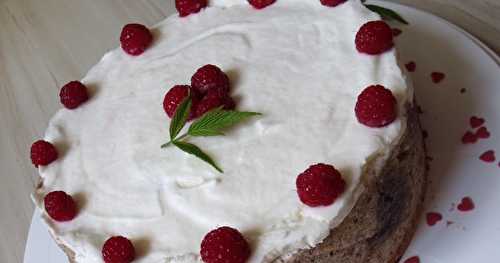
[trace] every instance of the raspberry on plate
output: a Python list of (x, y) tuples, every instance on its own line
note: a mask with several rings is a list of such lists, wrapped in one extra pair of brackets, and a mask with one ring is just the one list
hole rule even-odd
[(31, 149), (31, 159), (33, 164), (37, 167), (40, 165), (45, 166), (51, 163), (57, 159), (58, 155), (58, 153), (55, 147), (49, 142), (43, 140), (39, 140), (32, 144)]
[(356, 35), (355, 41), (356, 47), (359, 52), (374, 55), (380, 54), (390, 49), (394, 46), (393, 39), (393, 35), (391, 27), (383, 21), (379, 20), (380, 21), (372, 21), (368, 22), (362, 26), (359, 30)]
[(388, 125), (396, 119), (397, 115), (397, 102), (391, 91), (380, 85), (373, 85), (365, 89), (358, 97), (355, 109), (356, 116), (359, 122), (369, 127), (383, 127)]
[(124, 51), (129, 55), (136, 56), (140, 55), (149, 47), (153, 40), (153, 36), (147, 27), (143, 25), (139, 24), (128, 24), (123, 27), (120, 38), (121, 46)]
[[(163, 107), (168, 116), (171, 118), (175, 115), (175, 112), (178, 106), (190, 93), (191, 87), (188, 85), (176, 85), (169, 90), (165, 95), (163, 103)], [(190, 121), (195, 115), (194, 109), (195, 109), (197, 102), (197, 97), (193, 95), (192, 100), (192, 104), (190, 117)]]
[(339, 171), (335, 169), (332, 165), (322, 164), (317, 164), (311, 166), (297, 177), (296, 182), (297, 191), (300, 199), (303, 203), (310, 207), (327, 206), (333, 204), (336, 199), (344, 192), (346, 184)]
[(54, 191), (56, 192), (51, 192), (44, 197), (44, 203), (45, 209), (47, 213), (52, 219), (56, 221), (61, 222), (69, 221), (75, 218), (77, 213), (76, 206), (75, 202), (71, 196), (62, 191)]
[(250, 255), (250, 249), (249, 245), (241, 233), (237, 230), (233, 228), (225, 226), (216, 229), (206, 234), (201, 244), (200, 254), (204, 263), (242, 263), (246, 262)]
[(262, 9), (276, 2), (276, 0), (248, 0), (248, 1), (254, 8), (258, 9)]
[(187, 16), (191, 14), (197, 13), (202, 9), (206, 7), (207, 7), (207, 0), (176, 0), (175, 3), (176, 9), (178, 10), (179, 16), (183, 17)]
[(214, 65), (208, 64), (198, 69), (192, 77), (191, 80), (191, 85), (196, 92), (203, 95), (207, 93), (210, 89), (218, 88), (225, 93), (229, 93), (229, 79), (227, 75), (218, 67)]
[(116, 236), (108, 239), (103, 246), (102, 251), (102, 256), (105, 263), (128, 263), (132, 262), (135, 258), (135, 250), (132, 242), (128, 239), (122, 236)]
[(88, 95), (87, 89), (85, 85), (78, 81), (71, 81), (62, 87), (59, 94), (60, 98), (60, 102), (68, 109), (74, 109), (76, 108), (88, 100), (89, 96)]
[(334, 7), (343, 3), (347, 1), (348, 0), (320, 0), (323, 5), (327, 6)]

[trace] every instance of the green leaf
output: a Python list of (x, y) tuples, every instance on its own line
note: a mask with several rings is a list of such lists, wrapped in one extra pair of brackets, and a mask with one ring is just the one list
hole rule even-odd
[(172, 119), (170, 125), (170, 139), (173, 141), (185, 125), (189, 116), (192, 103), (191, 97), (189, 96), (183, 100), (178, 106)]
[(205, 153), (198, 147), (196, 145), (184, 142), (178, 141), (174, 141), (173, 144), (183, 151), (187, 153), (195, 156), (206, 162), (216, 169), (218, 171), (223, 174), (223, 170), (216, 164), (212, 158)]
[(251, 117), (256, 116), (262, 114), (255, 112), (250, 112), (228, 111), (218, 108), (204, 114), (204, 115), (193, 123), (188, 130), (188, 134), (191, 136), (214, 136), (223, 135), (222, 129), (228, 128), (237, 124)]
[(366, 4), (365, 6), (370, 10), (374, 12), (379, 14), (382, 18), (389, 20), (395, 20), (400, 22), (404, 24), (409, 24), (406, 20), (393, 10), (382, 7), (381, 6)]

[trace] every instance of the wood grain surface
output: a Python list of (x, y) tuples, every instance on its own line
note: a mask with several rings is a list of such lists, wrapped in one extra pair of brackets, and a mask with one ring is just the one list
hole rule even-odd
[[(57, 94), (61, 85), (71, 80), (81, 79), (91, 66), (95, 64), (106, 51), (118, 45), (117, 38), (122, 26), (130, 22), (138, 22), (151, 26), (175, 11), (172, 0), (0, 0), (0, 250), (0, 262), (11, 263), (22, 262), (25, 244), (33, 209), (30, 195), (37, 182), (36, 171), (29, 160), (29, 147), (33, 141), (43, 136), (48, 120), (60, 107)], [(500, 52), (500, 0), (392, 0), (431, 12), (456, 24), (478, 37), (498, 53)]]

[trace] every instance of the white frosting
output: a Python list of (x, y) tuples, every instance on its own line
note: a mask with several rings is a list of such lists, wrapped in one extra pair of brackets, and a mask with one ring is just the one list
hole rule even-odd
[[(154, 28), (155, 44), (140, 57), (127, 56), (120, 48), (110, 52), (81, 80), (95, 91), (90, 101), (74, 111), (61, 109), (50, 122), (45, 139), (56, 143), (61, 155), (56, 162), (39, 170), (44, 186), (33, 195), (37, 206), (43, 210), (43, 196), (50, 191), (63, 190), (75, 197), (81, 207), (78, 217), (69, 223), (54, 223), (44, 215), (51, 231), (59, 241), (75, 252), (77, 262), (101, 262), (101, 245), (112, 235), (128, 236), (134, 243), (140, 255), (135, 262), (198, 262), (200, 241), (209, 230), (226, 225), (239, 229), (250, 242), (252, 249), (251, 263), (270, 262), (277, 257), (318, 244), (329, 234), (329, 229), (340, 223), (352, 207), (362, 189), (360, 181), (364, 165), (374, 156), (388, 153), (405, 128), (406, 118), (402, 116), (386, 128), (374, 129), (359, 124), (354, 113), (355, 97), (370, 84), (381, 84), (392, 90), (398, 99), (401, 114), (411, 94), (399, 67), (394, 49), (379, 56), (367, 56), (357, 52), (354, 43), (355, 34), (363, 23), (380, 18), (353, 0), (334, 8), (323, 7), (318, 1), (279, 0), (273, 5), (258, 12), (243, 1), (215, 0), (215, 5), (187, 18), (170, 17)], [(194, 138), (189, 140), (208, 152), (224, 170), (224, 174), (218, 173), (206, 163), (175, 148), (160, 149), (160, 145), (168, 140), (169, 121), (162, 108), (163, 95), (175, 84), (187, 84), (197, 68), (208, 63), (218, 65), (229, 74), (239, 110), (260, 111), (263, 115), (233, 129), (224, 137)], [(296, 176), (311, 165), (320, 162), (332, 164), (341, 171), (347, 183), (347, 191), (330, 207), (309, 209), (299, 201), (295, 188)]]

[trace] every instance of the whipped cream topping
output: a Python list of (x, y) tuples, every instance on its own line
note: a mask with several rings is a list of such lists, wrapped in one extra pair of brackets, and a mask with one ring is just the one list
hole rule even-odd
[[(323, 7), (319, 1), (280, 0), (259, 12), (242, 0), (213, 0), (213, 6), (183, 19), (174, 14), (153, 28), (154, 45), (140, 57), (131, 57), (119, 49), (107, 53), (82, 81), (93, 91), (91, 100), (74, 111), (62, 109), (51, 120), (44, 139), (56, 144), (61, 157), (51, 165), (39, 169), (44, 185), (33, 194), (36, 205), (43, 211), (43, 196), (50, 191), (63, 190), (74, 196), (80, 207), (78, 216), (71, 222), (55, 223), (44, 214), (44, 218), (56, 239), (76, 253), (76, 262), (101, 262), (101, 246), (112, 235), (122, 235), (131, 239), (136, 247), (138, 256), (136, 262), (199, 262), (200, 243), (205, 234), (215, 228), (226, 225), (239, 229), (250, 243), (252, 250), (251, 263), (271, 262), (277, 258), (319, 244), (349, 212), (363, 188), (360, 181), (365, 165), (378, 156), (386, 156), (404, 131), (406, 124), (404, 105), (411, 99), (411, 92), (398, 65), (395, 49), (375, 57), (356, 52), (354, 42), (355, 34), (362, 24), (380, 18), (363, 7), (359, 1), (352, 0), (334, 8)], [(160, 145), (168, 141), (169, 120), (162, 108), (163, 95), (175, 84), (187, 84), (197, 68), (209, 63), (220, 66), (231, 78), (233, 97), (237, 98), (238, 109), (260, 111), (263, 115), (231, 130), (224, 137), (192, 138), (192, 142), (209, 153), (225, 171), (222, 175), (202, 161), (173, 147), (161, 149)], [(347, 190), (332, 206), (310, 209), (299, 201), (295, 187), (296, 176), (316, 162), (332, 164), (341, 172), (347, 183)], [(366, 86), (379, 83), (392, 90), (399, 101), (400, 117), (386, 128), (374, 129), (359, 124), (353, 111), (357, 96)]]

